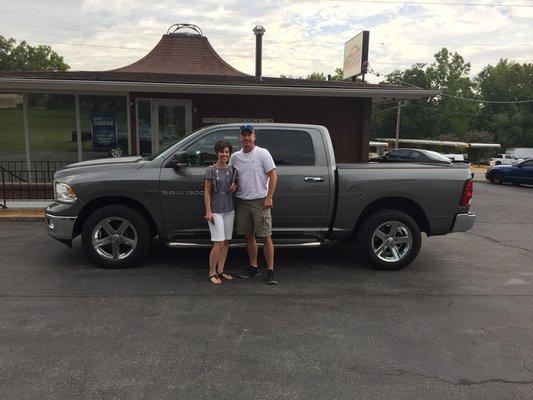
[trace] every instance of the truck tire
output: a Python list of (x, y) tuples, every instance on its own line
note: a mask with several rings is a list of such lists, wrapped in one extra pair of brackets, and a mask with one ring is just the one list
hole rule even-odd
[(362, 223), (358, 238), (358, 245), (363, 255), (373, 268), (383, 270), (398, 270), (410, 264), (418, 255), (421, 245), (421, 236), (420, 229), (416, 221), (409, 215), (402, 211), (393, 209), (383, 209), (370, 214)]
[(149, 224), (143, 216), (133, 208), (121, 205), (108, 205), (93, 212), (84, 223), (82, 230), (82, 244), (85, 251), (94, 261), (109, 268), (119, 268), (133, 265), (140, 261), (146, 254), (151, 244), (152, 236)]

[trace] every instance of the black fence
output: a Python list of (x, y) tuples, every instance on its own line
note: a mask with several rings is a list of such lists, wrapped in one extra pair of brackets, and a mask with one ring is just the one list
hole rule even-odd
[(52, 201), (54, 198), (53, 187), (54, 175), (56, 171), (71, 162), (59, 161), (36, 161), (32, 162), (32, 170), (26, 170), (26, 161), (0, 161), (0, 207), (6, 208), (8, 202)]
[[(42, 171), (46, 173), (50, 171), (54, 172), (64, 167), (69, 164), (74, 163), (78, 161), (57, 161), (55, 160), (51, 161), (30, 161), (30, 171)], [(25, 160), (6, 161), (0, 160), (0, 168), (3, 168), (8, 171), (23, 171), (27, 170), (27, 164)]]

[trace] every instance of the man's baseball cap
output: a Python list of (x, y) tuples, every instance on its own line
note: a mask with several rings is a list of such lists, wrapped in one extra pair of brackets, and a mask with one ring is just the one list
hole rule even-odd
[(249, 131), (253, 133), (255, 133), (254, 127), (252, 125), (248, 124), (240, 126), (240, 133), (242, 134), (247, 131)]

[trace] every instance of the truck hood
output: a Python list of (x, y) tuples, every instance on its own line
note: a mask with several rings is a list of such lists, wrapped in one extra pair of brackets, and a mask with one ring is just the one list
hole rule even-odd
[(136, 163), (143, 159), (141, 156), (131, 156), (127, 157), (107, 158), (91, 160), (75, 163), (67, 165), (64, 169), (79, 168), (79, 167), (94, 166), (116, 164), (121, 164)]
[(139, 156), (129, 156), (131, 157), (110, 158), (91, 160), (81, 162), (68, 165), (62, 169), (57, 171), (54, 176), (54, 180), (63, 180), (71, 178), (79, 178), (84, 177), (83, 180), (92, 175), (96, 177), (100, 176), (103, 174), (119, 174), (127, 173), (127, 171), (135, 170), (141, 167), (145, 164), (145, 160)]

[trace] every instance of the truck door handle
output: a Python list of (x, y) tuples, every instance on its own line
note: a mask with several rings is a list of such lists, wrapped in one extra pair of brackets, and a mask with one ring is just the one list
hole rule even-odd
[(307, 182), (322, 182), (324, 181), (324, 177), (304, 177), (304, 181)]

